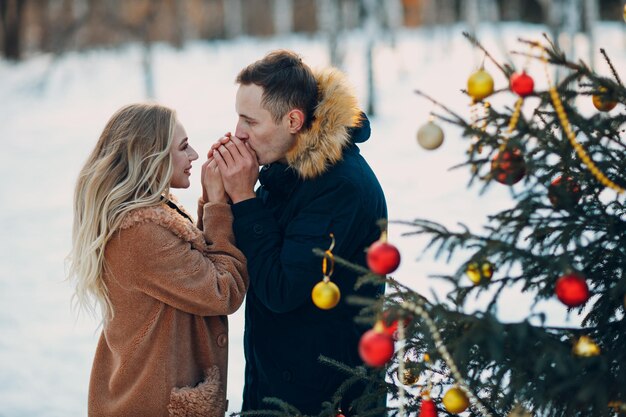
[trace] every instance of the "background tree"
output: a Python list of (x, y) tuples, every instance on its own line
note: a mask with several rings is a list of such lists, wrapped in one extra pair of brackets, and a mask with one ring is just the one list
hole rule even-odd
[[(488, 60), (511, 81), (496, 93), (517, 95), (517, 101), (500, 109), (487, 103), (495, 93), (492, 77), (482, 68), (469, 78), (466, 93), (473, 99), (474, 119), (468, 121), (420, 91), (446, 113), (437, 117), (462, 127), (464, 137), (473, 138), (466, 162), (458, 166), (470, 168), (470, 185), (481, 181), (483, 190), (497, 182), (510, 187), (515, 206), (490, 216), (483, 232), (477, 234), (464, 227), (455, 231), (421, 218), (407, 224), (416, 229), (408, 234), (426, 235), (436, 257), (468, 256), (453, 275), (438, 276), (455, 286), (445, 299), (430, 301), (389, 279), (393, 291), (375, 304), (376, 317), (413, 317), (395, 350), (402, 353), (388, 368), (392, 395), (400, 401), (398, 413), (422, 410), (430, 403), (429, 392), (442, 400), (441, 411), (457, 414), (470, 404), (475, 415), (520, 415), (522, 407), (539, 416), (608, 416), (626, 408), (626, 314), (626, 212), (623, 201), (626, 182), (626, 144), (623, 137), (625, 114), (626, 90), (606, 54), (602, 52), (612, 71), (610, 77), (593, 72), (585, 63), (569, 61), (561, 50), (547, 39), (542, 43), (520, 40), (539, 68), (544, 67), (549, 90), (534, 92), (533, 79), (523, 70), (496, 62), (477, 40), (466, 34), (475, 46), (484, 52)], [(529, 310), (527, 319), (518, 323), (503, 323), (497, 318), (498, 302), (504, 292), (513, 288), (532, 293), (537, 301), (558, 299), (569, 312), (574, 327), (546, 327), (545, 318)], [(441, 143), (442, 132), (427, 124), (421, 130), (421, 145), (430, 150)], [(484, 308), (468, 315), (465, 306), (477, 295), (487, 295), (490, 300)], [(417, 396), (400, 396), (408, 372), (407, 385), (421, 384)], [(550, 80), (552, 67), (560, 67), (565, 76), (555, 87)], [(521, 110), (526, 99), (534, 109), (527, 118)], [(596, 110), (590, 115), (581, 104), (591, 100)]]

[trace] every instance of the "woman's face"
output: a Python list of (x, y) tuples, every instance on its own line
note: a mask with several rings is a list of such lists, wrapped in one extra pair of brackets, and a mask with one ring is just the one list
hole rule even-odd
[(170, 188), (187, 188), (190, 186), (190, 182), (189, 178), (191, 174), (192, 162), (198, 158), (198, 153), (189, 145), (187, 134), (181, 123), (177, 121), (174, 130), (174, 136), (170, 151), (172, 158), (173, 172), (170, 183)]

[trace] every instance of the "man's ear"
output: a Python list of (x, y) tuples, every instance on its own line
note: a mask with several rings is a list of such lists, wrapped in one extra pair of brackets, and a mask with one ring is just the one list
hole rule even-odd
[(305, 118), (304, 114), (301, 110), (297, 109), (293, 109), (287, 113), (287, 117), (288, 127), (290, 133), (294, 134), (300, 131), (304, 124)]

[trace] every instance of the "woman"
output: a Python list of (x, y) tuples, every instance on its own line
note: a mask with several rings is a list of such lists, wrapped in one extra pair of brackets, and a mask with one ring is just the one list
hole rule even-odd
[(132, 104), (124, 107), (115, 113), (107, 124), (78, 178), (74, 199), (73, 243), (70, 273), (76, 284), (76, 302), (92, 311), (99, 305), (103, 319), (103, 330), (96, 350), (90, 381), (88, 407), (90, 416), (223, 416), (226, 408), (227, 342), (227, 315), (236, 311), (242, 303), (248, 285), (245, 258), (234, 245), (231, 212), (216, 163), (210, 159), (202, 165), (203, 196), (199, 201), (197, 227), (169, 193), (170, 188), (188, 188), (192, 162), (198, 158), (173, 110), (154, 104)]

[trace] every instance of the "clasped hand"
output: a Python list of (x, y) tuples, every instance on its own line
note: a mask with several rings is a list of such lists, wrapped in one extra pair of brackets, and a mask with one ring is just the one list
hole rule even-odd
[(208, 160), (202, 166), (203, 190), (205, 201), (223, 201), (223, 198), (228, 198), (234, 203), (255, 197), (254, 186), (259, 176), (259, 166), (256, 154), (247, 142), (240, 139), (228, 132), (213, 145), (208, 153)]

